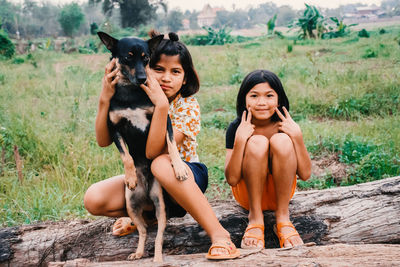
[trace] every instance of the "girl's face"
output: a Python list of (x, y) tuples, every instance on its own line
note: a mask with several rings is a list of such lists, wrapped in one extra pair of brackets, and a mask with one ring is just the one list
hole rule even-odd
[(268, 120), (273, 116), (275, 112), (275, 108), (278, 107), (278, 94), (270, 87), (269, 83), (265, 82), (266, 83), (261, 83), (256, 85), (247, 93), (246, 98), (246, 109), (250, 108), (252, 113), (252, 117), (258, 120)]
[(180, 90), (182, 86), (186, 83), (185, 78), (185, 73), (183, 68), (180, 62), (179, 55), (170, 56), (162, 54), (158, 63), (156, 63), (153, 69), (155, 74), (155, 76), (161, 87), (164, 92), (169, 100), (172, 101), (176, 96)]

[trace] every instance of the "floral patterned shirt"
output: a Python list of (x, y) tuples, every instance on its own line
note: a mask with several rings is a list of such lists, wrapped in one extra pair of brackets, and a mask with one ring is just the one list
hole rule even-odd
[(189, 162), (200, 162), (196, 151), (197, 145), (196, 136), (200, 131), (200, 108), (198, 103), (195, 97), (191, 96), (183, 98), (179, 93), (174, 100), (170, 103), (169, 110), (169, 116), (170, 116), (173, 128), (183, 133), (184, 135), (183, 142), (177, 145), (178, 150), (182, 159)]

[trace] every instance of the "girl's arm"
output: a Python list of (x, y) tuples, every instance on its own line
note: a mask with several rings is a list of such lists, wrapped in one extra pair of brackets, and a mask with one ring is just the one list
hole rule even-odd
[(118, 81), (119, 76), (115, 76), (119, 70), (117, 67), (113, 72), (112, 70), (115, 66), (115, 62), (116, 62), (115, 58), (109, 62), (106, 66), (105, 70), (105, 74), (103, 78), (103, 87), (99, 97), (98, 110), (96, 117), (95, 124), (96, 139), (99, 146), (104, 147), (110, 145), (112, 141), (109, 134), (107, 122), (110, 100), (115, 92), (115, 86)]
[(311, 174), (311, 160), (303, 140), (303, 138), (301, 130), (297, 123), (294, 122), (289, 113), (285, 107), (282, 108), (286, 116), (283, 116), (281, 112), (276, 107), (276, 111), (281, 120), (283, 121), (279, 123), (279, 130), (285, 133), (290, 137), (292, 141), (294, 146), (297, 159), (297, 173), (300, 179), (305, 181), (310, 178)]
[(242, 173), (242, 165), (245, 148), (248, 139), (250, 138), (254, 131), (254, 125), (251, 124), (251, 111), (249, 110), (246, 119), (246, 111), (243, 112), (241, 122), (237, 129), (234, 144), (233, 149), (227, 149), (226, 151), (225, 172), (225, 176), (227, 181), (229, 185), (234, 186), (239, 183)]
[(149, 159), (154, 159), (159, 155), (165, 152), (166, 146), (166, 139), (167, 119), (169, 107), (169, 103), (167, 98), (160, 86), (158, 82), (152, 74), (152, 72), (148, 66), (146, 70), (147, 76), (147, 86), (142, 83), (141, 87), (147, 94), (154, 105), (154, 110), (152, 118), (147, 141), (146, 146), (146, 157)]

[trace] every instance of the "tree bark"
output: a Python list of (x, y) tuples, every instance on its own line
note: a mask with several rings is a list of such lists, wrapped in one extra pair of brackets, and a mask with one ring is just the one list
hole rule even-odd
[[(314, 242), (318, 245), (332, 245), (337, 243), (354, 244), (375, 244), (379, 243), (394, 244), (400, 244), (400, 176), (363, 184), (324, 190), (305, 191), (296, 193), (291, 202), (290, 209), (292, 221), (305, 243)], [(36, 266), (45, 265), (50, 262), (64, 262), (81, 258), (96, 262), (125, 260), (135, 249), (138, 239), (137, 233), (122, 237), (115, 237), (111, 235), (111, 229), (114, 219), (102, 218), (94, 221), (83, 220), (75, 221), (47, 222), (35, 225), (6, 228), (0, 229), (0, 266)], [(210, 241), (205, 232), (190, 216), (189, 214), (182, 218), (169, 219), (164, 236), (163, 254), (168, 255), (206, 253), (210, 245)], [(238, 206), (234, 200), (212, 202), (213, 208), (223, 226), (231, 233), (232, 240), (238, 247), (247, 223), (247, 211)], [(277, 248), (279, 244), (272, 229), (275, 222), (273, 211), (265, 211), (265, 234), (266, 248)], [(157, 227), (152, 225), (149, 229), (146, 245), (147, 256), (152, 256), (154, 249), (154, 243)], [(399, 245), (383, 246), (385, 250), (382, 257), (393, 249), (399, 255)], [(310, 255), (318, 255), (320, 249), (329, 253), (330, 246), (313, 249)], [(269, 250), (262, 255), (269, 257)], [(353, 259), (353, 255), (348, 257), (349, 261)], [(368, 251), (374, 248), (367, 246)], [(341, 251), (347, 251), (344, 246)]]

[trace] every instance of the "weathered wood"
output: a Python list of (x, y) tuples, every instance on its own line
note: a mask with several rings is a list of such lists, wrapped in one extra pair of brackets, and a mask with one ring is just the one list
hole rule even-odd
[[(292, 220), (305, 242), (314, 242), (319, 245), (325, 245), (339, 243), (358, 244), (390, 243), (395, 244), (400, 244), (400, 176), (359, 185), (323, 190), (304, 191), (296, 193), (291, 202), (290, 208)], [(115, 237), (111, 235), (111, 227), (114, 219), (103, 218), (95, 221), (49, 222), (40, 224), (0, 229), (0, 264), (16, 266), (35, 266), (54, 261), (65, 261), (82, 258), (100, 262), (124, 260), (136, 247), (138, 239), (137, 233), (123, 237)], [(188, 214), (183, 218), (170, 220), (165, 231), (163, 251), (165, 255), (203, 253), (207, 251), (210, 245), (210, 241), (206, 234)], [(212, 203), (213, 208), (222, 224), (230, 233), (235, 244), (239, 246), (240, 240), (247, 223), (247, 212), (241, 208), (233, 201), (217, 201)], [(267, 248), (278, 248), (278, 242), (272, 230), (275, 218), (272, 212), (265, 212), (265, 235)], [(150, 227), (146, 248), (148, 255), (152, 255), (154, 248), (154, 240), (156, 233), (156, 227)]]
[(319, 266), (363, 266), (400, 266), (400, 245), (375, 244), (359, 245), (335, 244), (336, 245), (318, 246), (309, 247), (305, 246), (298, 247), (291, 249), (266, 249), (259, 251), (251, 251), (241, 250), (241, 255), (238, 259), (222, 261), (210, 261), (204, 258), (204, 254), (176, 255), (169, 255), (164, 257), (164, 263), (160, 264), (153, 263), (151, 258), (142, 259), (137, 261), (91, 262), (86, 259), (80, 259), (64, 262), (53, 262), (48, 265), (50, 267), (66, 267), (70, 266), (79, 267), (110, 267), (114, 266), (117, 267), (139, 266), (143, 267), (162, 266), (205, 266), (209, 267), (232, 266), (308, 266), (312, 267)]

